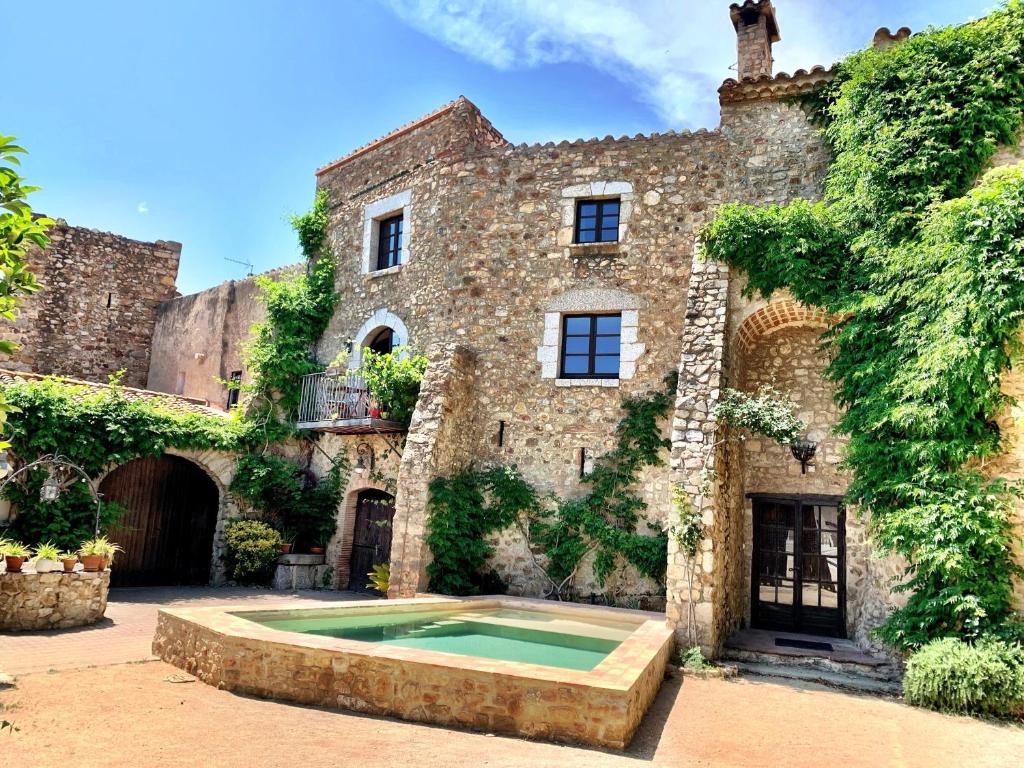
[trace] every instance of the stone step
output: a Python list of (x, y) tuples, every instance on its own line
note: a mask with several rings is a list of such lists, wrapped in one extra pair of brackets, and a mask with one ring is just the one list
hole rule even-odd
[(876, 695), (902, 696), (902, 687), (900, 683), (892, 680), (882, 680), (848, 672), (836, 672), (809, 665), (779, 664), (740, 661), (728, 661), (729, 666), (734, 666), (739, 674), (771, 679), (797, 681), (818, 684), (839, 689)]
[(725, 646), (721, 655), (722, 659), (731, 662), (741, 662), (753, 664), (810, 669), (815, 669), (825, 672), (839, 674), (846, 674), (884, 682), (899, 683), (901, 676), (900, 671), (888, 661), (865, 656), (863, 661), (848, 659), (841, 660), (822, 656), (781, 654)]

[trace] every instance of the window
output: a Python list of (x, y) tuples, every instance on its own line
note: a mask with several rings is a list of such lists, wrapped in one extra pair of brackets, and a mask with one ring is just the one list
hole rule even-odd
[(379, 354), (386, 354), (391, 353), (398, 344), (395, 332), (391, 328), (385, 327), (380, 329), (368, 338), (363, 344), (364, 348), (368, 348)]
[(240, 388), (242, 376), (242, 371), (234, 371), (230, 373), (229, 381), (232, 385), (228, 391), (228, 395), (226, 409), (230, 411), (235, 406), (238, 404), (240, 395)]
[(380, 221), (378, 227), (379, 236), (377, 254), (377, 271), (400, 265), (401, 261), (403, 229), (403, 215), (399, 214)]
[(580, 244), (604, 242), (614, 242), (618, 240), (620, 204), (619, 198), (613, 199), (585, 200), (577, 200), (576, 215), (575, 242)]
[(568, 315), (563, 318), (562, 336), (561, 373), (562, 378), (586, 378), (609, 379), (618, 378), (620, 357), (621, 313), (605, 315)]

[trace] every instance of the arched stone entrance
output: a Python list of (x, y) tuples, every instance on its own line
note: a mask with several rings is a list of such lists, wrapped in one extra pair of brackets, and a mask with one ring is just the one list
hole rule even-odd
[(166, 455), (133, 460), (110, 471), (99, 484), (104, 500), (120, 503), (127, 511), (107, 535), (125, 549), (112, 570), (112, 585), (123, 586), (208, 584), (210, 579), (214, 535), (217, 526), (220, 497), (218, 486), (205, 471), (193, 462), (179, 456)]

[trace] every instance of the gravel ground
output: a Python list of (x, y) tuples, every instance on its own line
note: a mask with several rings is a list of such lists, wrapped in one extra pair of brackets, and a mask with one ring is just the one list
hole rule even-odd
[(1024, 758), (1024, 729), (921, 711), (890, 700), (850, 695), (832, 690), (749, 680), (667, 680), (631, 747), (624, 754), (562, 746), (285, 704), (240, 696), (198, 683), (171, 683), (164, 679), (178, 671), (160, 661), (24, 674), (13, 689), (0, 690), (3, 717), (14, 721), (20, 731), (0, 735), (0, 757), (4, 764), (43, 768), (140, 766), (144, 768), (301, 765), (305, 768), (349, 766), (510, 766), (586, 768), (640, 764), (662, 766), (764, 766), (853, 768), (857, 766), (954, 767), (1019, 766)]

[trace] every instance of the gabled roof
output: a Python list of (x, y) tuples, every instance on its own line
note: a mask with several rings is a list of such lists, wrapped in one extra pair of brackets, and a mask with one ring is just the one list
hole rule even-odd
[(52, 379), (80, 388), (83, 396), (105, 391), (116, 390), (125, 398), (132, 401), (147, 402), (178, 413), (192, 413), (229, 418), (229, 413), (210, 407), (206, 400), (153, 391), (94, 382), (65, 377), (4, 369), (0, 369), (0, 385), (6, 385), (22, 381), (37, 381)]
[(391, 141), (409, 133), (442, 117), (465, 105), (479, 113), (479, 109), (473, 103), (464, 96), (460, 96), (455, 100), (443, 105), (435, 110), (386, 134), (319, 168), (314, 172), (318, 176), (335, 169), (354, 159), (367, 153)]

